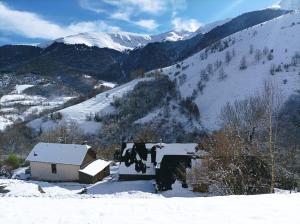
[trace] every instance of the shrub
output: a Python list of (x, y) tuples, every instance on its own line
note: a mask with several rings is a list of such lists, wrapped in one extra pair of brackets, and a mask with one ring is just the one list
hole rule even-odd
[(20, 165), (20, 160), (15, 154), (11, 153), (5, 161), (6, 164), (10, 166), (14, 169), (18, 168)]
[(50, 119), (56, 121), (57, 120), (61, 120), (63, 116), (62, 115), (60, 112), (54, 112), (56, 113), (51, 113), (50, 115)]
[(96, 113), (94, 117), (94, 121), (97, 122), (102, 122), (102, 119), (99, 113)]

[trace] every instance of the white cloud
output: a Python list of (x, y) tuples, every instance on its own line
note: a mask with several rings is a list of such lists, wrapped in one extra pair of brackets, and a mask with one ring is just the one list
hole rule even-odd
[(197, 30), (201, 25), (202, 24), (198, 21), (194, 19), (189, 19), (185, 20), (181, 18), (177, 17), (172, 20), (172, 23), (174, 30), (179, 31), (186, 31), (193, 32)]
[(86, 22), (82, 22), (71, 24), (67, 27), (67, 32), (69, 32), (73, 34), (75, 33), (75, 34), (83, 32), (99, 32), (104, 31), (111, 32), (120, 31), (120, 29), (119, 27), (111, 26), (106, 23), (103, 21), (84, 21)]
[(43, 19), (36, 14), (27, 12), (14, 10), (9, 8), (1, 2), (0, 5), (0, 29), (6, 31), (12, 32), (24, 35), (24, 36), (33, 38), (37, 37), (46, 38), (54, 38), (58, 36), (62, 36), (64, 34), (64, 30), (59, 26), (53, 23), (47, 21)]
[(155, 20), (149, 19), (151, 20), (140, 20), (134, 23), (137, 25), (150, 31), (152, 31), (156, 29), (159, 25), (160, 24), (157, 24)]
[(67, 26), (62, 26), (58, 24), (46, 20), (40, 16), (34, 13), (24, 11), (20, 11), (12, 9), (0, 2), (0, 30), (25, 36), (26, 37), (32, 38), (53, 39), (69, 35), (76, 34), (80, 32), (91, 32), (110, 31), (114, 31), (121, 30), (117, 27), (109, 25), (103, 21), (85, 21), (77, 23), (73, 23)]
[[(100, 13), (109, 14), (103, 9), (109, 5), (110, 7), (114, 7), (114, 10), (109, 9), (113, 12), (109, 16), (110, 19), (118, 20), (127, 22), (133, 24), (151, 31), (156, 29), (160, 25), (153, 19), (146, 18), (148, 19), (141, 18), (141, 15), (148, 14), (156, 16), (166, 12), (171, 14), (174, 19), (178, 13), (178, 11), (186, 9), (187, 5), (187, 0), (78, 0), (81, 7), (85, 9)], [(138, 17), (139, 21), (135, 21)]]
[(97, 13), (105, 13), (105, 9), (104, 11), (103, 6), (100, 1), (86, 0), (79, 0), (79, 5), (83, 8), (88, 10), (93, 11)]
[[(103, 0), (104, 2), (108, 4), (113, 5), (119, 8), (119, 10), (131, 8), (134, 8), (134, 12), (138, 13), (145, 12), (151, 14), (157, 14), (163, 12), (161, 11), (165, 11), (167, 5), (167, 1), (157, 0)], [(88, 0), (92, 2), (96, 0)]]
[(112, 14), (110, 17), (112, 19), (120, 20), (130, 22), (130, 20), (131, 10), (126, 10), (128, 11), (118, 11)]

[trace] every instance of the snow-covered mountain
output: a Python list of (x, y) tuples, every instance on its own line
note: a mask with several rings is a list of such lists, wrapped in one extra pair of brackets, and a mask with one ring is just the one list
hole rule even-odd
[(146, 35), (131, 33), (122, 32), (110, 33), (103, 33), (105, 32), (97, 33), (82, 33), (65, 37), (59, 38), (53, 41), (50, 41), (40, 44), (39, 47), (45, 48), (49, 46), (55, 42), (69, 44), (84, 44), (90, 47), (95, 46), (101, 48), (108, 48), (113, 49), (118, 51), (131, 50), (137, 47), (145, 46), (146, 44), (154, 42), (175, 41), (187, 39), (193, 34), (192, 32), (182, 31), (179, 32), (175, 31), (166, 32), (166, 33), (150, 36), (151, 35)]
[(154, 35), (146, 35), (133, 33), (123, 32), (107, 33), (103, 32), (95, 33), (81, 33), (60, 38), (50, 41), (42, 43), (38, 46), (42, 48), (46, 48), (55, 42), (69, 44), (84, 44), (90, 47), (95, 46), (101, 48), (110, 48), (118, 51), (131, 50), (137, 47), (145, 46), (149, 43), (157, 42), (172, 41), (185, 40), (193, 37), (199, 34), (203, 34), (208, 32), (217, 26), (223, 25), (225, 23), (229, 21), (229, 19), (219, 21), (202, 26), (198, 30), (194, 32), (186, 31), (178, 31), (174, 30), (160, 34)]
[(219, 26), (221, 26), (226, 23), (230, 21), (231, 19), (232, 18), (228, 18), (226, 19), (210, 23), (207, 24), (202, 26), (192, 34), (191, 35), (190, 37), (196, 36), (198, 34), (204, 34), (209, 32), (215, 28)]
[(300, 0), (282, 0), (279, 4), (280, 8), (290, 10), (296, 10), (300, 9)]
[(69, 44), (84, 44), (90, 47), (95, 46), (101, 48), (109, 48), (114, 49), (119, 51), (123, 51), (128, 49), (130, 50), (136, 47), (145, 45), (151, 41), (151, 37), (148, 35), (142, 35), (122, 32), (114, 33), (107, 33), (102, 32), (98, 33), (82, 33), (65, 37), (60, 38), (55, 40), (40, 44), (39, 46), (43, 48), (47, 47), (54, 42)]

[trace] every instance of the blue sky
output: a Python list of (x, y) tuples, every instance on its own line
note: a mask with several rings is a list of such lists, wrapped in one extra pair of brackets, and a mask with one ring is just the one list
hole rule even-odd
[(146, 34), (155, 34), (175, 29), (193, 31), (202, 25), (219, 20), (234, 17), (245, 12), (266, 8), (276, 3), (276, 0), (0, 0), (0, 45), (7, 44), (33, 44), (65, 36), (82, 32), (107, 32), (122, 31)]

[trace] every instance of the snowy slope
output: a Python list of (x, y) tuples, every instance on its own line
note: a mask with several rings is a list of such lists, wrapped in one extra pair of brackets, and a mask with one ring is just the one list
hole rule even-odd
[(101, 126), (101, 122), (96, 122), (92, 119), (88, 119), (89, 116), (93, 116), (96, 114), (100, 116), (110, 113), (114, 113), (114, 107), (110, 105), (115, 99), (120, 97), (130, 91), (134, 89), (135, 85), (142, 81), (150, 80), (150, 78), (146, 78), (142, 79), (137, 79), (123, 85), (119, 86), (115, 88), (102, 93), (88, 100), (81, 103), (64, 109), (59, 111), (62, 115), (62, 120), (56, 121), (46, 119), (42, 118), (37, 119), (29, 123), (30, 126), (38, 130), (41, 128), (44, 130), (47, 130), (55, 127), (59, 125), (69, 124), (74, 122), (78, 124), (86, 133), (97, 133)]
[[(222, 45), (226, 47), (225, 40), (229, 46), (224, 49), (219, 50), (219, 47), (215, 50), (208, 48), (177, 64), (163, 69), (163, 73), (167, 74), (172, 79), (177, 81), (182, 97), (189, 97), (196, 93), (195, 101), (198, 106), (200, 111), (202, 124), (207, 128), (211, 130), (219, 127), (219, 114), (222, 107), (228, 102), (232, 102), (243, 99), (254, 94), (262, 89), (265, 80), (271, 80), (278, 86), (279, 90), (285, 99), (299, 89), (300, 83), (300, 76), (299, 78), (300, 66), (290, 66), (288, 70), (283, 69), (283, 64), (291, 64), (292, 58), (296, 51), (300, 51), (300, 12), (286, 15), (229, 36), (222, 41)], [(255, 59), (255, 53), (258, 49), (261, 53), (266, 46), (268, 50), (268, 56), (272, 52), (273, 59), (269, 60), (267, 55), (262, 55), (259, 63)], [(274, 76), (270, 75), (270, 69), (272, 65), (277, 66), (281, 65), (282, 71), (278, 72)], [(202, 70), (207, 71), (208, 64), (212, 65), (213, 71), (208, 77), (204, 77), (200, 74)], [(240, 65), (241, 59), (245, 56), (248, 69), (240, 70)], [(228, 65), (225, 61), (225, 56), (228, 51), (232, 58)], [(224, 73), (227, 77), (222, 81), (220, 78), (221, 67), (224, 71)], [(204, 87), (202, 93), (198, 88), (198, 84), (200, 80)], [(217, 61), (221, 62), (222, 66), (218, 68), (216, 64)], [(250, 55), (250, 46), (253, 45), (253, 53)]]

